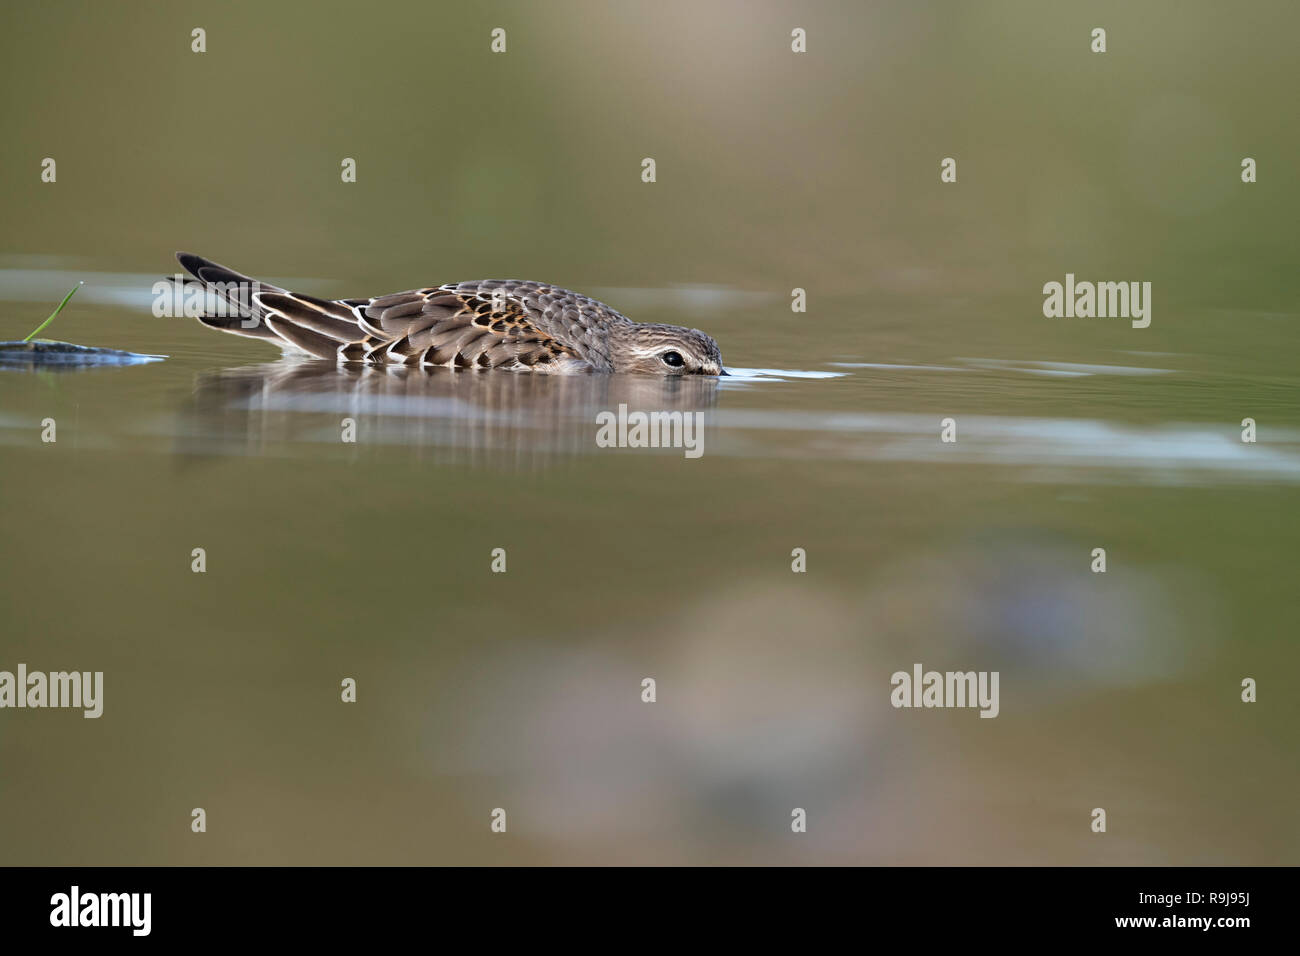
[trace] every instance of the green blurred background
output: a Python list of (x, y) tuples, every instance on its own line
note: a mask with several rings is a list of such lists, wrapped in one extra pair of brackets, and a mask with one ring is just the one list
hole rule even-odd
[[(170, 3), (45, 3), (0, 11), (0, 339), (21, 339), (79, 276), (87, 284), (46, 335), (170, 356), (156, 365), (75, 373), (0, 371), (0, 668), (104, 670), (105, 714), (0, 711), (0, 863), (1293, 863), (1297, 861), (1296, 549), (1300, 435), (1297, 389), (1297, 9), (1293, 3)], [(730, 367), (835, 374), (747, 379), (687, 397), (711, 414), (703, 459), (595, 450), (591, 409), (616, 405), (621, 387), (426, 381), (279, 383), (268, 347), (150, 314), (148, 288), (179, 248), (321, 296), (364, 295), (491, 275), (537, 278), (596, 294), (634, 318), (698, 326), (717, 337)], [(1001, 717), (889, 708), (889, 675), (913, 664), (1002, 671)], [(1081, 279), (1152, 281), (1153, 323), (1043, 318), (1041, 285), (1070, 271)], [(361, 417), (361, 443), (337, 443), (339, 409)], [(961, 422), (957, 447), (933, 441), (945, 415)], [(1245, 416), (1260, 422), (1258, 446), (1236, 440)], [(808, 834), (790, 834), (790, 808), (809, 810)], [(338, 702), (343, 676), (359, 680), (357, 704)], [(1260, 681), (1259, 703), (1238, 701), (1244, 676)], [(208, 834), (189, 832), (191, 807), (208, 810)], [(957, 158), (958, 183), (939, 183), (940, 159)], [(791, 548), (808, 549), (809, 573), (790, 573)], [(1111, 814), (1107, 835), (1087, 828), (1095, 806)], [(489, 832), (492, 808), (509, 811), (509, 833)], [(191, 548), (207, 548), (208, 573), (190, 573)], [(1108, 548), (1107, 575), (1087, 572), (1097, 546)], [(644, 676), (659, 680), (659, 702), (639, 701)], [(808, 53), (790, 53), (791, 28), (807, 29)], [(489, 573), (494, 547), (508, 549), (508, 573)], [(58, 443), (39, 442), (44, 417), (59, 421)], [(808, 290), (808, 313), (789, 311), (792, 288)], [(1239, 181), (1244, 156), (1258, 160), (1258, 183)], [(58, 183), (40, 182), (42, 158), (57, 159)], [(1108, 30), (1108, 53), (1088, 50), (1096, 26)], [(342, 158), (357, 159), (357, 183), (340, 182)], [(656, 158), (658, 182), (640, 182), (642, 158)], [(494, 27), (507, 30), (507, 53), (488, 51)], [(192, 28), (207, 30), (207, 53), (190, 52)]]

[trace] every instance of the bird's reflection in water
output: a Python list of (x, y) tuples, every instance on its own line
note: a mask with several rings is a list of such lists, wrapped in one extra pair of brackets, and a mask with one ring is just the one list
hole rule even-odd
[(204, 373), (199, 378), (192, 404), (182, 424), (179, 451), (184, 454), (296, 454), (326, 443), (348, 447), (400, 445), (431, 452), (438, 460), (491, 464), (530, 463), (548, 457), (586, 454), (596, 449), (596, 414), (626, 405), (628, 411), (707, 412), (717, 404), (718, 380), (710, 376), (544, 375), (506, 372), (335, 365), (301, 360), (284, 361)]

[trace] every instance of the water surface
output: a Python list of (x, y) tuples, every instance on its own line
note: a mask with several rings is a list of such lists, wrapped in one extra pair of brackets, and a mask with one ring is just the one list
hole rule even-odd
[[(103, 670), (105, 712), (0, 711), (0, 862), (33, 863), (1296, 863), (1298, 545), (1300, 426), (1295, 164), (1293, 5), (1105, 4), (1080, 16), (1034, 3), (815, 5), (799, 10), (810, 52), (791, 57), (789, 9), (761, 4), (498, 4), (511, 52), (493, 60), (477, 7), (241, 5), (231, 8), (61, 3), (6, 9), (0, 31), (6, 189), (0, 196), (0, 340), (22, 339), (75, 281), (87, 283), (44, 335), (167, 358), (131, 368), (0, 368), (0, 668)], [(283, 361), (272, 347), (151, 314), (152, 282), (175, 271), (174, 249), (189, 248), (298, 291), (339, 298), (489, 276), (531, 276), (594, 294), (639, 320), (693, 325), (717, 337), (732, 377), (689, 381), (346, 369)], [(914, 665), (1001, 672), (1001, 714), (892, 709), (889, 677)], [(1044, 318), (1042, 287), (1065, 277), (1153, 282), (1153, 324)], [(596, 416), (620, 407), (701, 414), (704, 453), (598, 446)], [(1095, 17), (1110, 29), (1112, 52), (1094, 58), (1084, 42)], [(193, 24), (209, 28), (208, 53), (189, 52)], [(1259, 158), (1259, 182), (1239, 182), (1243, 155)], [(942, 157), (958, 157), (958, 183), (938, 182)], [(41, 157), (58, 158), (58, 183), (39, 182)], [(1094, 806), (1111, 814), (1107, 835), (1088, 831)], [(809, 811), (808, 833), (789, 833), (793, 807)], [(509, 811), (507, 836), (488, 829), (495, 807)], [(1244, 677), (1259, 681), (1258, 704), (1239, 701)], [(358, 182), (340, 182), (342, 157), (358, 159)], [(208, 810), (208, 834), (188, 830), (196, 806)], [(645, 155), (659, 160), (657, 183), (638, 176)], [(314, 55), (284, 61), (283, 36)], [(339, 701), (345, 677), (357, 680), (357, 703)]]

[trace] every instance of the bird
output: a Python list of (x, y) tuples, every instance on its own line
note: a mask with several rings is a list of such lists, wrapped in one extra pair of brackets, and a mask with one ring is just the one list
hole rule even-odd
[(559, 374), (590, 373), (625, 373), (662, 376), (727, 375), (716, 340), (699, 330), (664, 324), (635, 322), (600, 301), (547, 283), (524, 280), (476, 280), (450, 283), (366, 298), (328, 300), (279, 288), (192, 253), (176, 252), (177, 261), (205, 288), (210, 306), (198, 319), (209, 328), (272, 342), (288, 353), (335, 361), (340, 364), (396, 365)]

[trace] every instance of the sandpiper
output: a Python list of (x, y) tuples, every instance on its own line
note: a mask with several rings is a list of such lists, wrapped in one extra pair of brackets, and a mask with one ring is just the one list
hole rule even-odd
[(597, 300), (546, 283), (520, 280), (482, 280), (453, 283), (367, 298), (325, 300), (258, 281), (199, 256), (178, 251), (178, 262), (228, 307), (198, 317), (206, 326), (272, 342), (287, 350), (337, 362), (562, 373), (593, 372), (635, 373), (658, 375), (726, 375), (716, 341), (701, 331), (664, 324), (637, 323)]

